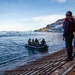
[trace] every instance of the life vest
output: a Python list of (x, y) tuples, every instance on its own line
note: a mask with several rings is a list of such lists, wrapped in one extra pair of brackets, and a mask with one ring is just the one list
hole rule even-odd
[(75, 31), (75, 23), (73, 18), (66, 17), (64, 20), (62, 28), (64, 29), (64, 24), (68, 19), (70, 22), (70, 26), (69, 30), (73, 32)]

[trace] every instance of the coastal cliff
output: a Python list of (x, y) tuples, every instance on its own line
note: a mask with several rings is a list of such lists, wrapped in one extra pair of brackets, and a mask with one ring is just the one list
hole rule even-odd
[[(62, 26), (62, 24), (64, 20), (64, 18), (62, 19), (58, 19), (55, 23), (49, 24), (45, 27), (35, 30), (33, 31), (36, 32), (51, 32), (55, 31), (56, 33), (56, 31), (60, 32), (63, 31)], [(74, 18), (75, 20), (75, 16), (73, 16)]]

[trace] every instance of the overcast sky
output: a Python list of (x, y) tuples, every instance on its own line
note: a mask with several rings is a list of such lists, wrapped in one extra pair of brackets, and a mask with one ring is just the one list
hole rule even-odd
[(46, 25), (52, 23), (61, 18), (64, 18), (65, 17), (65, 13), (69, 10), (73, 12), (73, 16), (75, 13), (75, 0), (0, 0), (0, 31), (25, 31), (38, 29), (43, 27), (48, 26)]

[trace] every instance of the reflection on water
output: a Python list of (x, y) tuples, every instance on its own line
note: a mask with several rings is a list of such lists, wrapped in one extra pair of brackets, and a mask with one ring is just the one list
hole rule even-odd
[(36, 49), (28, 48), (27, 51), (28, 49), (28, 54), (31, 55), (39, 53), (45, 53), (46, 52), (47, 53), (48, 52), (48, 48), (42, 49)]

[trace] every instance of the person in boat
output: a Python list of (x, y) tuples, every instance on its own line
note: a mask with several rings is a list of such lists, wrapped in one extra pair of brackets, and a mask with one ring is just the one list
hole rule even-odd
[(31, 45), (34, 46), (35, 46), (35, 42), (33, 38), (32, 41)]
[(37, 38), (35, 40), (35, 46), (39, 46), (39, 42)]
[(28, 40), (28, 45), (31, 45), (32, 41), (31, 43), (31, 39)]
[(41, 45), (46, 45), (46, 42), (44, 38), (41, 42)]

